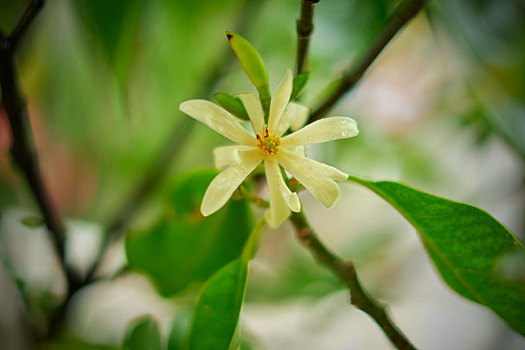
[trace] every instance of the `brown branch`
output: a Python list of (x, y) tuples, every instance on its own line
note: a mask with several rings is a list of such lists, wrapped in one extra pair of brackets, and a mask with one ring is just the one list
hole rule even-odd
[(301, 0), (301, 9), (300, 18), (296, 24), (296, 28), (298, 40), (297, 49), (297, 74), (304, 72), (305, 66), (307, 61), (309, 44), (310, 40), (311, 33), (313, 32), (313, 21), (314, 5), (320, 1), (318, 0)]
[(2, 92), (2, 103), (8, 118), (12, 143), (10, 151), (14, 162), (21, 171), (26, 180), (43, 216), (45, 224), (51, 235), (53, 245), (64, 269), (70, 291), (77, 289), (80, 281), (74, 272), (67, 267), (65, 260), (65, 249), (64, 244), (66, 230), (59, 213), (50, 196), (42, 177), (34, 144), (27, 106), (17, 79), (14, 57), (20, 42), (31, 24), (45, 4), (44, 0), (33, 0), (29, 5), (9, 37), (7, 38), (0, 34), (0, 85)]
[(398, 349), (416, 349), (390, 318), (386, 312), (384, 307), (364, 290), (359, 280), (354, 266), (351, 262), (345, 261), (330, 251), (319, 239), (315, 233), (310, 227), (302, 213), (295, 213), (291, 216), (291, 220), (297, 231), (297, 237), (311, 252), (316, 259), (332, 271), (349, 289), (351, 296), (351, 302), (354, 306), (363, 311), (373, 318), (376, 323), (380, 326), (384, 333)]
[(338, 79), (337, 86), (333, 92), (321, 102), (317, 108), (312, 113), (309, 118), (308, 123), (315, 121), (324, 117), (327, 112), (349, 91), (357, 84), (370, 66), (400, 29), (409, 21), (418, 14), (421, 9), (425, 6), (427, 0), (406, 0), (395, 10), (394, 14), (390, 17), (384, 30), (365, 54), (357, 63), (353, 68), (347, 70), (342, 77)]
[(14, 59), (17, 46), (30, 24), (31, 20), (35, 18), (45, 2), (36, 0), (31, 2), (12, 34), (7, 39), (0, 35), (0, 84), (2, 92), (3, 106), (7, 115), (10, 127), (12, 144), (10, 151), (14, 162), (22, 172), (40, 208), (46, 225), (52, 235), (54, 244), (58, 255), (63, 257), (65, 228), (58, 212), (49, 195), (42, 178), (34, 145), (26, 102), (17, 81)]

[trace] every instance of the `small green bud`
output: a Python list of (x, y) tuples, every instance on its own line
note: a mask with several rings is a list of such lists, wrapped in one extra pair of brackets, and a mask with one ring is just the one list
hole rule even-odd
[(258, 52), (247, 40), (235, 33), (231, 32), (226, 32), (230, 45), (238, 59), (244, 71), (259, 93), (259, 97), (263, 105), (265, 112), (268, 112), (269, 104), (271, 96), (269, 90), (269, 81), (267, 68), (261, 56)]
[(269, 85), (268, 72), (264, 62), (261, 56), (255, 48), (244, 38), (232, 32), (226, 32), (229, 42), (243, 69), (256, 88)]

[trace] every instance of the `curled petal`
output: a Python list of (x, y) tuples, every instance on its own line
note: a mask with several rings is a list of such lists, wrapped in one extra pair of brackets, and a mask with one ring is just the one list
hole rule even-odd
[(212, 129), (234, 142), (245, 145), (256, 145), (256, 141), (254, 137), (243, 128), (238, 120), (228, 112), (212, 102), (205, 100), (190, 100), (182, 103), (179, 108), (183, 112), (195, 119), (205, 124)]
[(287, 188), (281, 175), (278, 163), (272, 158), (265, 158), (265, 164), (266, 174), (270, 196), (270, 207), (265, 214), (266, 219), (269, 225), (274, 228), (280, 225), (290, 214), (290, 209), (296, 211), (300, 211), (300, 203), (298, 197)]
[(255, 168), (262, 160), (263, 156), (262, 153), (257, 150), (255, 151), (246, 151), (244, 156), (246, 161), (240, 164), (232, 166), (218, 174), (210, 183), (205, 193), (201, 206), (201, 213), (205, 216), (211, 215), (221, 208), (228, 200), (236, 189), (242, 182)]
[(256, 147), (241, 145), (232, 145), (228, 146), (219, 147), (214, 149), (214, 157), (215, 165), (217, 169), (222, 169), (228, 166), (236, 165), (240, 164), (245, 161), (246, 161), (245, 156), (251, 156), (251, 153), (245, 151), (250, 151), (257, 150)]
[(287, 106), (279, 120), (275, 134), (279, 137), (285, 133), (289, 127), (294, 131), (302, 127), (306, 121), (308, 114), (308, 107), (293, 102), (289, 102)]
[(264, 113), (260, 102), (258, 98), (252, 93), (242, 94), (236, 96), (240, 98), (249, 116), (253, 129), (256, 134), (262, 134), (265, 123), (264, 120)]
[(287, 152), (279, 152), (276, 157), (279, 163), (300, 182), (326, 207), (331, 207), (339, 195), (339, 187), (331, 178), (318, 175), (318, 173), (311, 171), (312, 165), (307, 158), (303, 158), (296, 156), (289, 156), (293, 153)]
[(268, 124), (268, 128), (271, 133), (275, 133), (275, 130), (277, 130), (277, 126), (282, 115), (289, 101), (292, 92), (293, 86), (293, 75), (291, 70), (287, 70), (285, 76), (276, 90), (273, 94), (270, 107)]
[(303, 152), (302, 155), (295, 150), (292, 151), (282, 148), (279, 151), (283, 157), (289, 158), (292, 162), (300, 163), (302, 167), (304, 167), (306, 171), (314, 173), (316, 175), (329, 178), (335, 180), (341, 181), (345, 181), (348, 177), (348, 175), (334, 167), (316, 161), (305, 157)]
[(281, 144), (289, 146), (312, 144), (325, 142), (343, 138), (347, 138), (355, 136), (358, 134), (357, 124), (353, 119), (345, 117), (329, 117), (331, 118), (322, 119), (310, 124), (299, 130), (281, 139)]
[(267, 176), (272, 180), (267, 180), (270, 182), (277, 185), (277, 188), (282, 197), (285, 201), (289, 209), (295, 212), (299, 212), (301, 207), (299, 199), (296, 193), (292, 193), (284, 181), (278, 163), (275, 159), (271, 158), (267, 158), (265, 162), (265, 167)]

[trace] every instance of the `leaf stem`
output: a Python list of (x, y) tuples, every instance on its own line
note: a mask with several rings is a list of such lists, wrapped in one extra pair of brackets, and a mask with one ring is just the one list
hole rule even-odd
[(296, 30), (298, 39), (297, 44), (297, 74), (304, 72), (307, 60), (311, 33), (313, 32), (313, 23), (314, 5), (320, 1), (318, 0), (301, 0), (301, 8), (300, 17), (296, 23)]
[(370, 66), (400, 29), (409, 21), (417, 15), (427, 2), (427, 0), (405, 0), (394, 12), (390, 17), (385, 28), (373, 44), (357, 63), (354, 67), (346, 70), (342, 77), (338, 79), (337, 86), (333, 92), (322, 101), (319, 105), (311, 114), (307, 123), (311, 123), (324, 117), (327, 112), (349, 91), (358, 83)]
[(319, 239), (306, 220), (304, 214), (300, 213), (295, 213), (291, 215), (291, 220), (297, 231), (297, 237), (311, 252), (318, 262), (326, 266), (346, 284), (351, 294), (351, 304), (368, 314), (380, 327), (384, 333), (398, 349), (416, 349), (398, 328), (386, 312), (384, 307), (370, 295), (365, 291), (358, 278), (356, 270), (353, 264), (349, 261), (345, 261), (330, 251)]

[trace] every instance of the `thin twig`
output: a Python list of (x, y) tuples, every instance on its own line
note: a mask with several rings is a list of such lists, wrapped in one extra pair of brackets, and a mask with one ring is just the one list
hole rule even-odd
[(14, 162), (23, 174), (42, 213), (45, 224), (50, 233), (54, 247), (64, 269), (68, 284), (69, 292), (77, 289), (80, 281), (77, 275), (65, 264), (65, 227), (58, 211), (50, 197), (43, 180), (33, 139), (27, 105), (17, 81), (14, 57), (20, 42), (31, 24), (45, 4), (44, 0), (33, 0), (29, 5), (10, 36), (6, 38), (0, 34), (0, 85), (2, 92), (2, 102), (6, 112), (10, 126), (12, 145), (10, 150)]
[(390, 18), (384, 30), (365, 54), (352, 69), (347, 70), (342, 77), (338, 79), (337, 87), (330, 95), (326, 97), (312, 113), (309, 118), (308, 123), (310, 123), (324, 117), (327, 112), (338, 102), (340, 98), (353, 88), (360, 80), (370, 66), (390, 41), (403, 26), (411, 19), (416, 16), (425, 5), (428, 0), (406, 0), (398, 7)]
[(364, 290), (359, 280), (354, 266), (351, 262), (345, 261), (330, 251), (319, 239), (315, 233), (310, 227), (302, 213), (295, 213), (291, 216), (291, 220), (297, 231), (297, 237), (311, 252), (318, 261), (323, 264), (339, 277), (341, 281), (345, 283), (349, 290), (351, 295), (351, 303), (356, 307), (363, 311), (373, 318), (393, 344), (399, 349), (416, 349), (390, 318), (386, 312), (384, 307)]
[(301, 0), (301, 9), (300, 18), (296, 24), (296, 29), (298, 38), (297, 51), (297, 74), (304, 72), (307, 61), (308, 55), (308, 51), (311, 33), (313, 32), (313, 21), (314, 5), (320, 1), (318, 0)]
[(37, 15), (45, 5), (45, 0), (32, 0), (28, 6), (26, 10), (13, 30), (8, 39), (13, 50), (15, 50), (18, 45), (20, 41), (24, 36), (27, 30)]
[(22, 172), (26, 179), (43, 215), (45, 223), (52, 235), (56, 250), (59, 255), (63, 257), (65, 228), (59, 214), (48, 193), (43, 181), (33, 140), (26, 102), (18, 84), (14, 59), (17, 45), (30, 24), (42, 7), (44, 2), (36, 0), (30, 3), (26, 11), (13, 32), (8, 38), (0, 37), (0, 84), (2, 91), (3, 106), (6, 112), (10, 125), (12, 145), (10, 150), (13, 160)]

